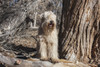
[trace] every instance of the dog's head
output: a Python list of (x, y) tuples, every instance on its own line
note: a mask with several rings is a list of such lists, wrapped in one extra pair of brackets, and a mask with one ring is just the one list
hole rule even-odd
[(41, 18), (42, 26), (41, 27), (46, 31), (47, 30), (51, 32), (52, 31), (55, 29), (56, 29), (56, 15), (51, 11), (47, 11), (41, 14)]

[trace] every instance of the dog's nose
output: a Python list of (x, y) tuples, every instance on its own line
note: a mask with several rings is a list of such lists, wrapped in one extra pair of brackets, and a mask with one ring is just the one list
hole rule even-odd
[(50, 21), (50, 24), (53, 24), (53, 21)]

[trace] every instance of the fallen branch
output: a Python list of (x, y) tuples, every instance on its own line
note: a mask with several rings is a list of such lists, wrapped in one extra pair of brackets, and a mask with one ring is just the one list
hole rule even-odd
[(0, 61), (1, 63), (6, 65), (7, 67), (11, 67), (9, 66), (14, 67), (37, 67), (41, 66), (43, 67), (46, 66), (44, 67), (52, 66), (52, 63), (45, 61), (39, 61), (38, 59), (30, 60), (26, 60), (14, 58), (7, 57), (3, 55), (0, 53)]
[[(26, 60), (14, 58), (9, 57), (5, 56), (0, 53), (0, 61), (4, 66), (11, 67), (94, 67), (92, 65), (90, 66), (86, 64), (84, 64), (80, 62), (75, 63), (69, 62), (65, 60), (60, 60), (61, 62), (57, 63), (54, 64), (48, 61), (40, 61), (39, 59), (31, 58)], [(65, 61), (63, 62), (61, 61)]]

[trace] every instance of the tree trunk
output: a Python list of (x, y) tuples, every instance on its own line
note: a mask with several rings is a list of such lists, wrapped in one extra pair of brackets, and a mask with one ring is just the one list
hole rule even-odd
[(93, 60), (97, 61), (97, 59), (100, 55), (99, 56), (100, 52), (100, 39), (99, 41), (100, 37), (100, 0), (63, 0), (63, 5), (62, 16), (62, 20), (60, 26), (59, 37), (59, 41), (60, 49), (61, 51), (59, 52), (63, 54), (60, 54), (60, 57), (66, 58), (68, 60), (73, 61), (77, 61), (90, 62), (93, 58)]

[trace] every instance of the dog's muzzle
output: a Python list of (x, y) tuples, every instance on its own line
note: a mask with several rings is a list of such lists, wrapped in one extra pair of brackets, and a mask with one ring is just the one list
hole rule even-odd
[(53, 28), (54, 27), (54, 23), (55, 22), (51, 21), (50, 22), (48, 25), (49, 28)]

